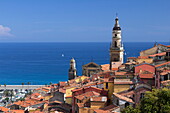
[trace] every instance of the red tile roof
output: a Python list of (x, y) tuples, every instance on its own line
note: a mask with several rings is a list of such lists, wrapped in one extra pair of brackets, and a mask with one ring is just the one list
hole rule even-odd
[(112, 68), (113, 71), (117, 71), (119, 69), (117, 68)]
[(23, 110), (10, 110), (11, 112), (9, 113), (25, 113), (25, 111)]
[(11, 110), (5, 107), (0, 106), (0, 110), (4, 112), (9, 112), (7, 111)]
[(59, 82), (60, 87), (61, 86), (63, 86), (67, 85), (67, 82)]
[(59, 92), (61, 92), (65, 94), (66, 92), (66, 90), (62, 88), (59, 88)]
[(118, 108), (120, 107), (112, 104), (103, 108), (100, 109), (104, 110), (108, 110), (111, 111), (117, 108)]
[(156, 67), (160, 67), (164, 65), (166, 65), (170, 63), (170, 61), (160, 64), (154, 66)]
[(103, 71), (104, 70), (105, 71), (110, 70), (110, 64), (103, 64), (105, 65), (101, 65)]
[(87, 92), (80, 95), (74, 97), (80, 100), (82, 100), (86, 98), (89, 98), (93, 96), (99, 96), (100, 94), (96, 92), (93, 91)]
[(128, 59), (136, 59), (136, 57), (128, 57)]
[(122, 81), (124, 82), (118, 81), (119, 82), (116, 81), (113, 83), (118, 85), (121, 84), (133, 84), (133, 82), (131, 81)]
[(164, 70), (164, 71), (159, 74), (162, 75), (168, 75), (166, 74), (170, 73), (170, 70)]
[(154, 55), (149, 55), (149, 57), (153, 57), (160, 56), (165, 56), (166, 54), (166, 52), (161, 52), (163, 53), (152, 54)]
[(80, 108), (84, 107), (84, 103), (77, 103), (78, 107)]
[(165, 86), (170, 84), (170, 80), (165, 80), (167, 81), (161, 81), (161, 85), (162, 84)]
[(148, 56), (138, 56), (139, 59), (148, 59)]
[(132, 103), (134, 103), (132, 99), (129, 98), (116, 93), (113, 93), (113, 95), (122, 100)]

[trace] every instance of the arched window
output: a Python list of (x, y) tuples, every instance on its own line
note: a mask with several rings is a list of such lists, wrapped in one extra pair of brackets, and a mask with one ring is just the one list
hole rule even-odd
[(117, 46), (117, 42), (115, 40), (114, 44), (116, 48)]

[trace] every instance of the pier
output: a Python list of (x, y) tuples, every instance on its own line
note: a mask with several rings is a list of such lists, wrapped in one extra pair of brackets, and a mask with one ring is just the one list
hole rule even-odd
[(27, 90), (25, 89), (30, 90), (32, 90), (46, 86), (44, 85), (1, 85), (0, 88), (0, 90)]

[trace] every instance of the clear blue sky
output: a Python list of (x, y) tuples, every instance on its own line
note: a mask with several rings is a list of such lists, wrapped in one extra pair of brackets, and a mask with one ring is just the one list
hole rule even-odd
[(118, 13), (118, 15), (122, 29), (123, 42), (143, 42), (150, 41), (157, 42), (161, 41), (168, 42), (170, 41), (170, 0), (0, 0), (0, 42), (107, 42), (111, 41), (111, 34), (116, 12)]

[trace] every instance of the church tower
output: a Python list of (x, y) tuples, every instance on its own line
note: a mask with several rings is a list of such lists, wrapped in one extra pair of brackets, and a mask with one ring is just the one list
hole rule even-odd
[(73, 57), (70, 61), (69, 75), (68, 76), (69, 80), (74, 79), (76, 77), (77, 77), (76, 63)]
[(123, 62), (124, 58), (123, 60), (123, 51), (124, 51), (122, 42), (121, 37), (121, 29), (119, 24), (119, 20), (118, 17), (116, 17), (115, 22), (115, 24), (112, 31), (112, 41), (110, 49), (110, 69), (114, 68), (118, 68), (118, 66), (120, 66)]

